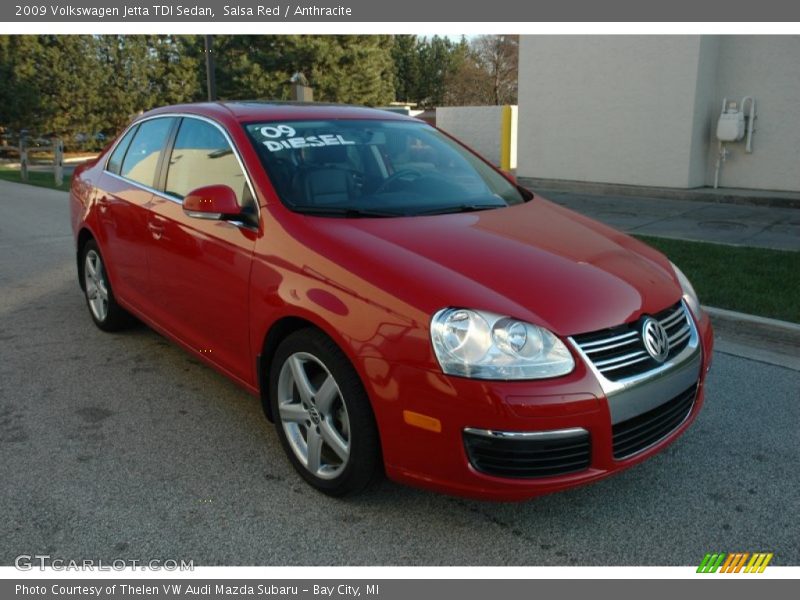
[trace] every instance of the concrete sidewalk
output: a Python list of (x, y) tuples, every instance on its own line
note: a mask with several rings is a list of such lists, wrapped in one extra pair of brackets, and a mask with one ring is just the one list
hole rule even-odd
[(800, 209), (774, 206), (750, 205), (675, 199), (604, 195), (543, 189), (531, 186), (532, 190), (557, 203), (628, 233), (680, 239), (785, 250), (800, 251)]

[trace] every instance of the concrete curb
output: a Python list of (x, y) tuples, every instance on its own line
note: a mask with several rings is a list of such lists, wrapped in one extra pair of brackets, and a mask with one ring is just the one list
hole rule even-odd
[(800, 371), (800, 324), (773, 319), (712, 307), (703, 306), (709, 316), (715, 329), (715, 346), (719, 351)]
[(703, 310), (707, 312), (714, 324), (739, 327), (745, 325), (750, 333), (763, 334), (768, 337), (776, 337), (783, 341), (792, 341), (797, 344), (800, 351), (800, 324), (747, 314), (710, 306), (703, 306)]
[(704, 305), (702, 308), (709, 314), (718, 318), (738, 321), (781, 330), (788, 331), (800, 334), (800, 324), (786, 321), (763, 317)]
[(546, 197), (550, 193), (570, 193), (607, 196), (615, 196), (694, 201), (743, 205), (752, 205), (800, 209), (800, 193), (761, 190), (697, 188), (691, 189), (669, 188), (561, 180), (519, 177), (518, 180), (521, 185), (539, 192)]

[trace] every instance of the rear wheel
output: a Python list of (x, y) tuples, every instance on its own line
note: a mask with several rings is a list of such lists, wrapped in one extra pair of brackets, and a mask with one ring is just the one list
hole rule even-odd
[(87, 304), (92, 319), (99, 328), (105, 331), (117, 331), (130, 325), (133, 319), (116, 301), (99, 248), (94, 240), (89, 240), (82, 249), (81, 258), (83, 285)]
[(278, 346), (270, 372), (270, 398), (276, 428), (282, 444), (294, 467), (307, 482), (324, 493), (335, 496), (353, 494), (362, 490), (371, 482), (378, 471), (380, 456), (378, 434), (370, 404), (357, 373), (345, 356), (332, 340), (318, 330), (304, 329), (291, 334)]

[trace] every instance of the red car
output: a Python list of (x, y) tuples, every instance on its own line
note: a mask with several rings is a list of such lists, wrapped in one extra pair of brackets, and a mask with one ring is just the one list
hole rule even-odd
[(333, 496), (361, 491), (381, 471), (398, 481), (448, 493), (497, 500), (523, 499), (591, 482), (631, 466), (664, 449), (687, 429), (701, 408), (713, 344), (711, 327), (687, 278), (661, 254), (638, 241), (532, 194), (455, 140), (420, 121), (378, 110), (330, 105), (232, 102), (166, 107), (140, 116), (97, 160), (76, 170), (71, 189), (71, 212), (80, 282), (94, 323), (105, 331), (118, 330), (136, 317), (260, 397), (293, 466), (314, 487)]

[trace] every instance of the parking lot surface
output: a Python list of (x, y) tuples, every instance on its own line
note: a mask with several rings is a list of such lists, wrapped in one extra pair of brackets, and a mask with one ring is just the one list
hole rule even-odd
[(263, 419), (259, 401), (144, 326), (122, 334), (106, 335), (93, 327), (76, 281), (66, 194), (0, 181), (0, 526), (0, 564), (9, 565), (19, 554), (46, 554), (65, 559), (185, 559), (200, 565), (481, 565), (697, 565), (706, 552), (774, 551), (774, 565), (800, 564), (800, 475), (800, 372), (718, 353), (708, 383), (706, 406), (693, 427), (664, 453), (620, 475), (591, 486), (518, 504), (492, 504), (447, 497), (384, 482), (359, 499), (335, 500), (314, 492), (297, 477), (283, 454), (272, 426)]

